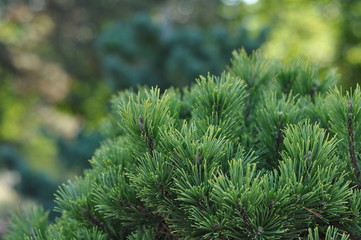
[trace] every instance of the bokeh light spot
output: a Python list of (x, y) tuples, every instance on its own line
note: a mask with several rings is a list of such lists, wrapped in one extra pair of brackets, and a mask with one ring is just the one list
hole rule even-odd
[(359, 45), (354, 47), (353, 47), (348, 50), (346, 54), (347, 60), (352, 64), (360, 64), (361, 62), (361, 45)]
[(244, 3), (249, 4), (255, 4), (259, 1), (257, 0), (243, 0)]

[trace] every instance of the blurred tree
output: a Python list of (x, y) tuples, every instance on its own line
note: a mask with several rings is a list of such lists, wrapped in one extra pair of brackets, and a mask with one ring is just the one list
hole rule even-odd
[(59, 165), (64, 166), (67, 171), (77, 173), (81, 172), (84, 168), (88, 168), (90, 165), (89, 161), (94, 153), (94, 150), (98, 148), (102, 139), (103, 139), (102, 135), (98, 132), (87, 133), (86, 131), (80, 130), (78, 134), (73, 138), (69, 140), (61, 137), (57, 137), (56, 144), (58, 151), (58, 158), (60, 161)]
[(344, 85), (351, 86), (355, 86), (356, 84), (361, 82), (361, 2), (353, 0), (343, 0), (341, 6), (341, 16), (340, 39), (339, 44), (337, 49), (338, 53), (336, 60), (341, 69), (344, 78), (350, 80)]
[(164, 26), (157, 24), (146, 14), (138, 14), (129, 19), (118, 22), (111, 26), (101, 34), (97, 42), (105, 77), (109, 81), (109, 85), (114, 89), (121, 89), (136, 85), (157, 85), (164, 89), (170, 86), (176, 86), (181, 87), (187, 85), (201, 74), (206, 74), (207, 71), (213, 74), (220, 74), (230, 59), (232, 49), (244, 47), (248, 53), (258, 48), (264, 42), (267, 35), (267, 29), (263, 29), (257, 36), (251, 37), (248, 30), (243, 26), (232, 33), (224, 27), (219, 26), (206, 29), (184, 27)]
[(228, 16), (234, 23), (247, 22), (248, 26), (258, 29), (268, 25), (271, 29), (270, 34), (263, 48), (270, 55), (280, 57), (285, 57), (304, 56), (313, 60), (323, 67), (331, 65), (337, 66), (342, 76), (341, 85), (350, 86), (355, 86), (357, 82), (361, 82), (360, 74), (361, 68), (361, 2), (356, 0), (327, 0), (317, 1), (301, 0), (297, 1), (285, 0), (222, 0), (225, 4), (222, 8), (222, 16)]

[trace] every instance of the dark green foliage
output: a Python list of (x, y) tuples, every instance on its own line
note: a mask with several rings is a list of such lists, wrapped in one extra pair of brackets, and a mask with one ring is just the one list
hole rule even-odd
[(28, 209), (26, 213), (20, 217), (13, 217), (12, 221), (9, 226), (13, 231), (7, 235), (7, 239), (24, 239), (28, 240), (35, 239), (44, 239), (43, 237), (47, 227), (48, 223), (48, 212), (45, 212), (41, 207), (33, 206)]
[[(267, 59), (258, 52), (249, 57), (243, 51), (235, 53), (229, 71), (218, 77), (210, 75), (198, 79), (197, 83), (188, 89), (178, 90), (170, 89), (161, 94), (159, 88), (143, 89), (136, 94), (131, 91), (122, 92), (113, 99), (113, 115), (105, 127), (110, 134), (91, 160), (92, 169), (85, 171), (84, 176), (61, 186), (56, 198), (57, 210), (63, 215), (45, 229), (37, 220), (45, 214), (41, 212), (26, 216), (23, 222), (19, 222), (20, 216), (14, 218), (7, 240), (12, 240), (18, 234), (28, 234), (21, 229), (34, 229), (35, 234), (30, 236), (34, 239), (204, 239), (310, 239), (342, 240), (361, 238), (361, 196), (359, 183), (360, 147), (361, 95), (359, 87), (354, 91), (343, 94), (334, 87), (336, 77), (333, 72), (321, 72), (318, 68), (300, 60), (288, 63)], [(28, 221), (29, 217), (34, 219), (34, 224)]]
[[(283, 95), (279, 100), (274, 93), (269, 96), (265, 96), (263, 103), (259, 109), (256, 114), (256, 119), (258, 127), (259, 149), (261, 156), (267, 161), (265, 162), (273, 167), (277, 166), (277, 161), (274, 160), (280, 159), (280, 154), (283, 149), (282, 145), (284, 138), (284, 134), (283, 130), (287, 124), (294, 124), (298, 122), (302, 119), (303, 109), (299, 107), (299, 102), (296, 98), (291, 95)], [(264, 151), (264, 154), (261, 152)]]
[(231, 51), (236, 48), (244, 47), (248, 53), (258, 48), (265, 40), (268, 31), (265, 29), (259, 33), (258, 37), (251, 37), (248, 30), (243, 27), (232, 31), (228, 30), (221, 26), (215, 27), (205, 30), (195, 27), (185, 27), (173, 26), (171, 21), (164, 20), (162, 24), (154, 22), (147, 14), (139, 13), (125, 21), (121, 21), (110, 26), (98, 39), (97, 44), (105, 76), (112, 88), (117, 89), (138, 85), (148, 85), (153, 86), (157, 85), (162, 88), (173, 86), (181, 87), (187, 85), (192, 81), (200, 74), (207, 74), (208, 71), (214, 74), (220, 74), (229, 60)]
[(58, 151), (58, 158), (60, 162), (59, 165), (63, 167), (64, 166), (68, 170), (80, 172), (84, 169), (89, 167), (89, 163), (88, 161), (92, 156), (95, 150), (99, 147), (102, 137), (99, 132), (86, 133), (85, 130), (80, 130), (78, 134), (72, 139), (67, 139), (63, 137), (59, 137), (56, 139), (56, 143)]
[(358, 159), (360, 159), (361, 137), (361, 126), (358, 122), (361, 117), (361, 91), (359, 86), (352, 92), (347, 91), (345, 95), (342, 95), (338, 89), (334, 90), (332, 96), (330, 96), (327, 102), (330, 111), (330, 115), (331, 131), (336, 134), (338, 134), (341, 140), (339, 146), (340, 155), (347, 159), (350, 166), (350, 170), (354, 172), (353, 176), (357, 184), (358, 188), (361, 188), (361, 176), (359, 163)]

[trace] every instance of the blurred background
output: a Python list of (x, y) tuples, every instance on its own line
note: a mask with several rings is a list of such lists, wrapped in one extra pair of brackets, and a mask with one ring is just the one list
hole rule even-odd
[(166, 1), (155, 0), (0, 0), (0, 234), (5, 231), (8, 213), (18, 206), (34, 202), (42, 204), (47, 208), (53, 208), (53, 196), (58, 184), (76, 175), (89, 166), (88, 161), (103, 138), (99, 130), (108, 112), (110, 96), (122, 89), (145, 85), (157, 85), (164, 89), (170, 86), (182, 87), (190, 84), (199, 74), (219, 74), (229, 62), (232, 50), (243, 48), (249, 53), (260, 47), (267, 55), (282, 58), (305, 56), (325, 68), (336, 67), (343, 80), (339, 83), (347, 88), (361, 81), (361, 1), (343, 0), (173, 0)]

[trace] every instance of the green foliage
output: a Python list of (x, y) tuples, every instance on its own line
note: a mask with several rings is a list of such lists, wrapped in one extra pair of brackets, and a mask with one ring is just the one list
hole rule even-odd
[(264, 99), (262, 105), (256, 114), (257, 118), (258, 128), (259, 150), (265, 152), (264, 154), (260, 153), (263, 158), (265, 158), (265, 162), (273, 167), (274, 167), (278, 164), (273, 160), (280, 159), (280, 154), (282, 149), (282, 145), (284, 137), (284, 130), (287, 124), (299, 122), (302, 118), (303, 113), (302, 109), (300, 109), (298, 102), (295, 97), (283, 95), (282, 98), (279, 99), (273, 94), (269, 96), (265, 96), (265, 101)]
[(11, 222), (10, 222), (9, 226), (13, 231), (6, 236), (6, 240), (12, 240), (25, 239), (29, 240), (34, 239), (42, 239), (47, 227), (48, 223), (48, 212), (46, 212), (41, 208), (36, 206), (32, 206), (24, 213), (19, 217), (13, 217)]
[(348, 240), (349, 238), (349, 236), (345, 234), (342, 234), (338, 233), (338, 229), (333, 227), (328, 227), (326, 232), (326, 236), (324, 238), (320, 238), (319, 231), (317, 227), (313, 230), (309, 229), (309, 239), (312, 240), (318, 240), (322, 239), (327, 240)]
[(138, 13), (128, 19), (114, 23), (100, 35), (97, 41), (97, 47), (105, 76), (112, 88), (117, 89), (138, 85), (160, 86), (162, 88), (173, 86), (181, 87), (187, 85), (200, 74), (207, 74), (208, 71), (214, 74), (220, 74), (229, 60), (231, 51), (236, 48), (244, 47), (249, 53), (253, 50), (257, 49), (265, 40), (267, 33), (266, 29), (260, 32), (257, 37), (252, 37), (249, 30), (244, 27), (244, 24), (232, 31), (221, 25), (206, 29), (202, 29), (198, 27), (187, 27), (173, 26), (172, 22), (166, 19), (160, 23), (156, 23), (148, 14)]
[(57, 210), (63, 215), (45, 229), (42, 224), (28, 222), (26, 217), (16, 216), (12, 222), (8, 239), (15, 234), (24, 234), (24, 229), (36, 229), (32, 239), (170, 239), (315, 239), (340, 240), (361, 238), (361, 194), (359, 184), (359, 113), (361, 98), (360, 88), (343, 94), (333, 86), (337, 77), (333, 71), (323, 72), (316, 67), (299, 60), (288, 63), (265, 58), (260, 52), (249, 57), (243, 52), (237, 52), (228, 71), (219, 77), (212, 76), (200, 77), (195, 85), (183, 90), (170, 89), (161, 94), (158, 88), (142, 89), (136, 94), (130, 91), (122, 92), (113, 99), (113, 115), (105, 128), (110, 135), (91, 160), (92, 169), (85, 171), (83, 176), (60, 187), (56, 198)]
[(358, 85), (355, 90), (352, 92), (347, 91), (344, 97), (338, 89), (334, 90), (332, 96), (329, 97), (327, 103), (330, 110), (330, 117), (331, 131), (336, 134), (338, 134), (341, 140), (339, 149), (340, 155), (347, 159), (350, 164), (350, 170), (356, 173), (353, 175), (358, 187), (361, 187), (360, 158), (360, 151), (358, 150), (361, 146), (361, 125), (357, 123), (361, 120), (361, 101), (360, 88)]
[(246, 91), (246, 84), (241, 79), (224, 74), (219, 78), (210, 75), (206, 78), (201, 76), (197, 83), (197, 85), (193, 87), (190, 93), (191, 103), (194, 106), (191, 112), (192, 118), (192, 122), (194, 122), (196, 128), (203, 136), (208, 130), (208, 126), (212, 125), (215, 127), (218, 134), (230, 139), (239, 137), (240, 133), (240, 128), (242, 116), (242, 111), (237, 111), (237, 109), (242, 109), (244, 100), (247, 94)]
[(88, 161), (92, 156), (95, 150), (99, 147), (102, 137), (99, 132), (86, 133), (84, 130), (80, 130), (78, 134), (74, 138), (69, 140), (61, 137), (57, 137), (56, 142), (57, 149), (58, 153), (58, 158), (60, 162), (59, 165), (64, 167), (69, 170), (80, 172), (84, 169), (89, 167), (89, 163)]
[(280, 70), (276, 75), (277, 81), (282, 92), (287, 93), (293, 91), (294, 94), (309, 95), (313, 99), (317, 92), (324, 93), (332, 86), (337, 82), (337, 76), (333, 69), (327, 72), (321, 73), (319, 68), (315, 65), (301, 59), (297, 59), (289, 62), (286, 68)]

